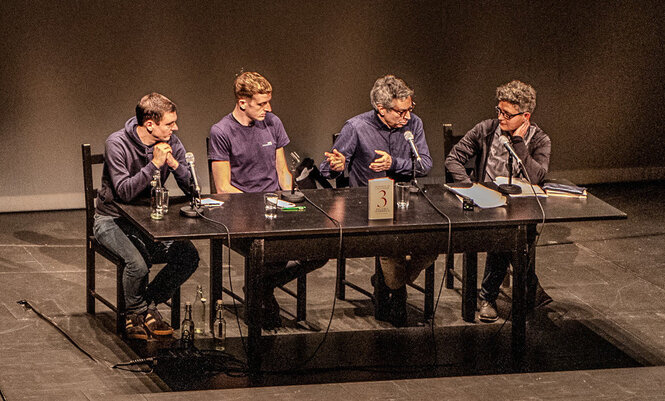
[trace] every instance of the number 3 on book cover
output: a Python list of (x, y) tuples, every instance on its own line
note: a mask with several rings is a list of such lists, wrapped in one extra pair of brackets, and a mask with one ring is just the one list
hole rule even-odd
[(382, 178), (372, 179), (368, 180), (368, 220), (387, 219), (392, 219), (394, 211), (394, 195), (393, 191), (394, 185), (394, 181), (389, 178), (386, 177)]

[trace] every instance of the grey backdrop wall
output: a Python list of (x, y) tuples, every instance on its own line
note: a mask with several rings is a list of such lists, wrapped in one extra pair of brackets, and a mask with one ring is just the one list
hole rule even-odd
[(432, 175), (442, 174), (441, 123), (452, 123), (456, 132), (462, 134), (480, 120), (494, 116), (494, 87), (515, 78), (531, 83), (538, 90), (538, 105), (533, 119), (553, 137), (552, 173), (581, 183), (665, 178), (663, 127), (665, 104), (662, 32), (664, 8), (658, 1), (532, 2), (372, 1), (183, 2), (168, 0), (156, 2), (50, 1), (3, 1), (0, 5), (0, 134), (2, 141), (0, 164), (0, 211), (74, 208), (83, 206), (80, 143), (91, 143), (100, 152), (107, 135), (123, 126), (141, 96), (153, 90), (163, 93), (179, 104), (179, 135), (187, 148), (197, 156), (200, 179), (207, 183), (204, 142), (210, 127), (233, 108), (232, 80), (241, 69), (259, 71), (271, 80), (274, 87), (273, 108), (283, 121), (292, 141), (289, 147), (320, 162), (332, 136), (349, 117), (369, 109), (369, 91), (376, 78), (389, 72), (402, 77), (416, 90), (417, 114), (423, 119), (430, 149), (436, 161)]

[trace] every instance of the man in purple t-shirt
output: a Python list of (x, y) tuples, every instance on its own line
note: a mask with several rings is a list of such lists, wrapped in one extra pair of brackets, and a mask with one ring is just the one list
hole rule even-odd
[[(212, 162), (212, 171), (217, 193), (263, 192), (272, 192), (280, 190), (288, 190), (292, 188), (292, 177), (285, 158), (284, 147), (290, 142), (280, 119), (272, 113), (270, 102), (272, 98), (272, 86), (268, 80), (256, 72), (244, 72), (237, 77), (234, 84), (236, 103), (233, 111), (211, 127), (209, 157)], [(263, 325), (265, 329), (273, 329), (281, 326), (278, 304), (274, 296), (274, 288), (282, 285), (325, 264), (328, 260), (294, 261), (267, 265), (263, 302)]]

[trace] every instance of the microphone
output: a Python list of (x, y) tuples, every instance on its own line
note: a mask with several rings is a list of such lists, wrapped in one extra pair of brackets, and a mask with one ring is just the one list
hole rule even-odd
[(195, 170), (195, 158), (192, 152), (187, 152), (185, 156), (186, 161), (190, 170), (192, 177), (195, 191), (195, 195), (198, 197), (200, 193), (200, 188)]
[(203, 208), (200, 207), (201, 202), (200, 197), (200, 188), (197, 177), (195, 169), (195, 158), (192, 152), (186, 152), (185, 159), (188, 165), (192, 178), (192, 185), (194, 192), (189, 206), (185, 206), (181, 207), (180, 211), (181, 215), (188, 217), (197, 217), (203, 213)]
[(424, 166), (422, 162), (422, 159), (413, 140), (414, 136), (412, 132), (409, 130), (405, 132), (404, 133), (404, 137), (406, 141), (410, 144), (412, 152), (415, 158), (419, 163), (422, 169), (424, 170)]
[(510, 140), (507, 136), (503, 135), (499, 135), (499, 140), (507, 150), (514, 159), (516, 160), (518, 164), (523, 166), (523, 164), (521, 160), (517, 154), (511, 144)]

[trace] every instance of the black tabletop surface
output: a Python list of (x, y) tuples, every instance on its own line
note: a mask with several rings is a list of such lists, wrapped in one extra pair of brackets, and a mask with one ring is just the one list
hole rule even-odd
[[(226, 224), (233, 238), (265, 238), (298, 235), (336, 235), (338, 228), (334, 223), (312, 205), (304, 201), (307, 210), (296, 212), (278, 211), (278, 217), (271, 221), (264, 217), (263, 197), (261, 193), (209, 195), (204, 196), (224, 201), (224, 206), (205, 209), (204, 215), (208, 218)], [(308, 198), (340, 223), (345, 233), (409, 231), (447, 230), (448, 220), (439, 214), (427, 201), (422, 194), (413, 194), (409, 208), (405, 210), (396, 209), (393, 220), (367, 220), (367, 188), (342, 188), (336, 189), (304, 190)], [(472, 211), (463, 211), (459, 199), (440, 185), (428, 185), (425, 193), (440, 210), (447, 215), (453, 228), (525, 224), (535, 224), (542, 221), (542, 212), (534, 197), (509, 198), (507, 206), (489, 209), (476, 208)], [(227, 233), (221, 225), (205, 219), (183, 217), (178, 212), (180, 207), (187, 204), (184, 199), (174, 198), (171, 203), (169, 211), (162, 220), (150, 220), (149, 206), (145, 204), (118, 204), (122, 213), (151, 237), (157, 240), (180, 238), (200, 239), (224, 237)], [(586, 199), (563, 198), (559, 197), (539, 198), (544, 209), (547, 222), (560, 222), (617, 219), (627, 218), (626, 214), (590, 194)]]

